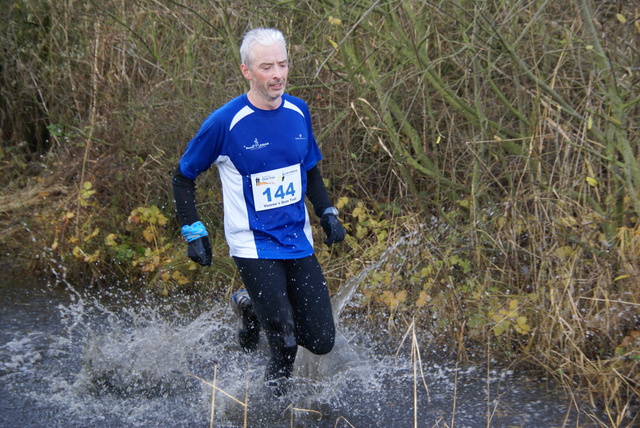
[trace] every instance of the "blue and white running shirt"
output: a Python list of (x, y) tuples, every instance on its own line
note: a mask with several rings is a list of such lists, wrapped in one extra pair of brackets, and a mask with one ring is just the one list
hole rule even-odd
[(225, 234), (231, 256), (246, 258), (281, 259), (306, 257), (314, 253), (309, 215), (305, 205), (305, 196), (307, 183), (306, 174), (322, 157), (312, 132), (310, 114), (306, 103), (300, 99), (283, 93), (281, 106), (275, 110), (262, 110), (255, 107), (249, 102), (247, 95), (243, 94), (212, 113), (204, 122), (196, 136), (191, 140), (180, 162), (180, 167), (183, 175), (193, 180), (213, 164), (217, 164), (222, 184)]

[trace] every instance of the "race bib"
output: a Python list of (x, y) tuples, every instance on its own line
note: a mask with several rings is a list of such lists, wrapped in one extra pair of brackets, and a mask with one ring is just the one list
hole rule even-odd
[(252, 189), (256, 211), (261, 211), (293, 204), (301, 200), (302, 196), (301, 173), (301, 166), (298, 164), (291, 166), (254, 174), (251, 175)]

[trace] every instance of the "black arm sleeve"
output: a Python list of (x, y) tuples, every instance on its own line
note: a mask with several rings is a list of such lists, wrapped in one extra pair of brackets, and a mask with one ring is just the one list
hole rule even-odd
[(315, 214), (320, 218), (325, 210), (325, 209), (332, 206), (320, 172), (317, 166), (315, 166), (307, 171), (307, 188), (306, 195), (313, 206)]
[(200, 220), (196, 209), (195, 190), (196, 188), (195, 181), (190, 179), (183, 175), (178, 164), (173, 176), (172, 183), (174, 198), (177, 214), (181, 227), (185, 225), (190, 225)]

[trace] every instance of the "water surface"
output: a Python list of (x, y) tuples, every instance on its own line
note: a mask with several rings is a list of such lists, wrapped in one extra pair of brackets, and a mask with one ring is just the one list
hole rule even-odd
[[(244, 355), (234, 339), (235, 318), (228, 304), (203, 295), (185, 295), (163, 300), (117, 289), (78, 292), (72, 284), (54, 284), (43, 281), (8, 279), (0, 280), (0, 427), (209, 427), (212, 408), (216, 427), (245, 427), (260, 427), (528, 427), (597, 426), (588, 418), (589, 409), (576, 410), (570, 399), (557, 390), (549, 390), (547, 382), (539, 382), (493, 366), (459, 365), (442, 357), (445, 353), (430, 346), (428, 338), (422, 337), (419, 342), (400, 344), (401, 338), (384, 333), (385, 326), (372, 326), (353, 318), (339, 323), (336, 350), (322, 358), (300, 352), (290, 395), (283, 399), (274, 398), (260, 381), (268, 358), (264, 340), (256, 354)], [(212, 384), (221, 389), (212, 404)], [(419, 347), (421, 362), (416, 364), (415, 345)]]

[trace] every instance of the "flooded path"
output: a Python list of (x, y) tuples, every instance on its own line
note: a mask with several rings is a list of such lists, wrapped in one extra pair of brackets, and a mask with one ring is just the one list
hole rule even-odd
[[(0, 427), (209, 427), (212, 411), (216, 427), (375, 427), (581, 427), (596, 426), (587, 415), (591, 410), (577, 411), (569, 397), (509, 371), (477, 366), (459, 366), (453, 361), (443, 361), (428, 343), (413, 343), (420, 347), (421, 365), (412, 356), (412, 342), (389, 344), (389, 334), (356, 320), (339, 323), (336, 350), (322, 358), (300, 352), (290, 395), (281, 400), (268, 395), (261, 381), (267, 357), (264, 339), (258, 352), (249, 356), (242, 353), (234, 338), (235, 318), (227, 302), (204, 302), (203, 296), (182, 296), (168, 300), (148, 299), (118, 290), (78, 293), (72, 287), (25, 280), (0, 280)], [(212, 403), (213, 381), (220, 390)]]

